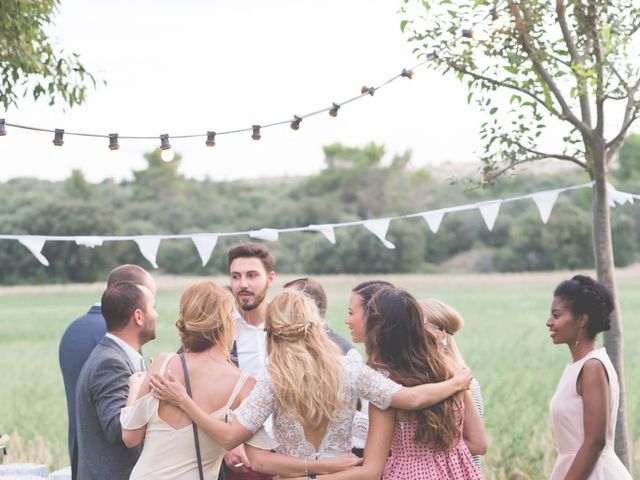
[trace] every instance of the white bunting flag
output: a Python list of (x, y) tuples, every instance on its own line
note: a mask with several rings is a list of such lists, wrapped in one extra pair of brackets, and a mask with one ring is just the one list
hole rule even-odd
[(610, 207), (615, 207), (617, 204), (622, 205), (628, 202), (632, 204), (634, 203), (634, 195), (624, 192), (617, 191), (614, 186), (608, 183), (607, 186)]
[(323, 234), (328, 241), (332, 244), (336, 243), (335, 233), (333, 225), (309, 225), (307, 228), (310, 230), (317, 231)]
[(195, 246), (202, 261), (202, 265), (205, 266), (210, 259), (212, 253), (217, 243), (218, 235), (212, 234), (192, 234), (191, 238)]
[(480, 202), (476, 204), (481, 214), (489, 231), (492, 231), (493, 228), (498, 215), (502, 200), (492, 200), (494, 201)]
[(104, 242), (104, 238), (96, 236), (83, 236), (75, 238), (75, 243), (80, 246), (85, 246), (91, 248), (98, 246), (102, 246)]
[(546, 224), (550, 217), (551, 212), (556, 202), (558, 197), (559, 191), (555, 190), (553, 191), (549, 191), (536, 193), (531, 196), (538, 209), (543, 223)]
[(447, 211), (443, 209), (439, 209), (441, 210), (436, 210), (423, 213), (422, 212), (422, 216), (429, 226), (430, 230), (435, 234), (439, 229), (442, 220), (446, 212)]
[(136, 237), (133, 237), (138, 246), (142, 255), (149, 261), (154, 268), (158, 268), (156, 261), (157, 254), (161, 240), (161, 237), (157, 236), (140, 236)]
[(249, 232), (249, 237), (270, 241), (277, 241), (279, 237), (279, 233), (278, 230), (269, 228), (263, 228), (259, 230), (253, 230)]
[(395, 249), (396, 247), (394, 244), (386, 239), (386, 235), (389, 227), (390, 221), (389, 217), (388, 218), (380, 219), (370, 220), (364, 221), (363, 224), (370, 232), (377, 236), (388, 249)]
[(49, 262), (44, 256), (41, 251), (46, 241), (46, 238), (38, 236), (18, 236), (18, 241), (22, 244), (39, 260), (41, 264), (45, 266), (49, 266)]

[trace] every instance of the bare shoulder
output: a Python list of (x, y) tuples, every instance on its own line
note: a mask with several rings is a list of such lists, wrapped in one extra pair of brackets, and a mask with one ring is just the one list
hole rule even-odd
[(606, 369), (602, 361), (596, 358), (591, 358), (584, 363), (577, 380), (577, 394), (582, 395), (586, 392), (603, 389), (607, 387), (608, 383), (608, 377)]

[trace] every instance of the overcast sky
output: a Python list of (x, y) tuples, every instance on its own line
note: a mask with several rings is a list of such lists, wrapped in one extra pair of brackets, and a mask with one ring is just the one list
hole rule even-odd
[[(147, 0), (63, 0), (51, 36), (68, 52), (78, 52), (87, 68), (108, 84), (89, 92), (87, 104), (67, 111), (28, 99), (1, 115), (10, 123), (92, 133), (130, 135), (190, 134), (246, 128), (254, 124), (266, 124), (314, 111), (357, 95), (362, 85), (377, 85), (418, 62), (399, 29), (398, 2), (383, 0)], [(444, 78), (421, 67), (412, 80), (399, 79), (372, 96), (344, 106), (335, 119), (326, 114), (306, 119), (296, 133), (286, 125), (264, 129), (260, 142), (252, 141), (250, 133), (220, 136), (214, 149), (206, 149), (203, 139), (171, 140), (175, 150), (183, 154), (181, 172), (190, 177), (223, 179), (306, 174), (320, 170), (323, 164), (323, 146), (336, 142), (359, 147), (371, 141), (384, 144), (390, 154), (412, 149), (414, 166), (450, 161), (472, 161), (479, 144), (477, 138), (478, 113), (466, 104), (464, 88), (452, 77)], [(115, 157), (109, 153), (106, 140), (66, 136), (62, 149), (52, 147), (52, 135), (11, 129), (0, 141), (0, 181), (24, 175), (55, 180), (66, 178), (72, 169), (81, 169), (92, 182), (107, 178), (123, 179), (145, 164), (141, 154), (158, 146), (160, 141), (120, 141), (121, 149)]]
[[(61, 106), (49, 107), (45, 101), (22, 100), (19, 107), (0, 114), (9, 123), (90, 133), (150, 136), (191, 134), (247, 128), (254, 124), (267, 124), (317, 110), (358, 94), (362, 85), (377, 85), (418, 62), (399, 27), (398, 0), (63, 0), (51, 36), (65, 51), (79, 53), (86, 67), (107, 84), (90, 91), (85, 105), (64, 112)], [(417, 70), (413, 80), (399, 79), (374, 95), (344, 106), (335, 119), (324, 114), (306, 119), (296, 133), (287, 124), (263, 130), (261, 141), (253, 141), (249, 133), (220, 136), (214, 149), (204, 147), (204, 138), (170, 141), (183, 156), (181, 172), (189, 177), (223, 179), (309, 174), (323, 168), (323, 146), (336, 142), (358, 147), (372, 141), (384, 145), (390, 154), (413, 150), (413, 166), (475, 161), (480, 147), (478, 128), (483, 116), (466, 103), (466, 89), (452, 76), (443, 77), (423, 67)], [(8, 129), (8, 135), (0, 140), (0, 181), (23, 175), (55, 180), (66, 178), (72, 169), (81, 169), (90, 181), (130, 178), (132, 170), (146, 166), (141, 154), (159, 146), (159, 140), (120, 140), (121, 149), (115, 156), (109, 153), (106, 140), (67, 136), (63, 148), (53, 148), (51, 134)]]

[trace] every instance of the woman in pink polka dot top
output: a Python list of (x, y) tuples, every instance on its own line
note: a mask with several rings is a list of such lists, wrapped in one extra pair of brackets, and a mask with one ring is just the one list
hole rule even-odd
[[(483, 478), (471, 454), (484, 454), (486, 450), (486, 436), (482, 421), (469, 391), (464, 391), (428, 408), (414, 412), (390, 409), (383, 411), (369, 406), (369, 431), (365, 447), (363, 465), (338, 473), (311, 477), (324, 480), (379, 480), (382, 475), (382, 480), (475, 480)], [(366, 330), (365, 341), (370, 365), (388, 374), (391, 379), (406, 386), (443, 381), (453, 375), (453, 367), (447, 357), (439, 351), (436, 333), (431, 326), (423, 324), (423, 314), (417, 301), (408, 293), (394, 287), (384, 287), (375, 294), (367, 306)]]

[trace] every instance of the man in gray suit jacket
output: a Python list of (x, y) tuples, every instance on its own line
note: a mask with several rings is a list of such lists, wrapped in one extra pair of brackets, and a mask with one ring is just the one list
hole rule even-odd
[(127, 400), (129, 378), (142, 368), (143, 360), (139, 350), (145, 343), (155, 338), (157, 318), (155, 307), (155, 296), (149, 288), (129, 282), (121, 282), (107, 289), (103, 295), (101, 305), (106, 324), (107, 334), (93, 350), (81, 371), (77, 386), (76, 399), (76, 413), (78, 448), (78, 480), (127, 480), (140, 454), (140, 448), (129, 449), (123, 444), (120, 421), (120, 413)]
[[(59, 345), (59, 362), (64, 382), (68, 414), (68, 444), (73, 480), (77, 479), (77, 449), (76, 426), (76, 386), (80, 372), (90, 354), (106, 333), (105, 322), (99, 302), (91, 307), (88, 312), (71, 323), (64, 332)], [(156, 288), (154, 280), (148, 272), (139, 266), (131, 264), (126, 264), (117, 267), (110, 272), (107, 278), (107, 288), (124, 281), (145, 285), (155, 294)]]

